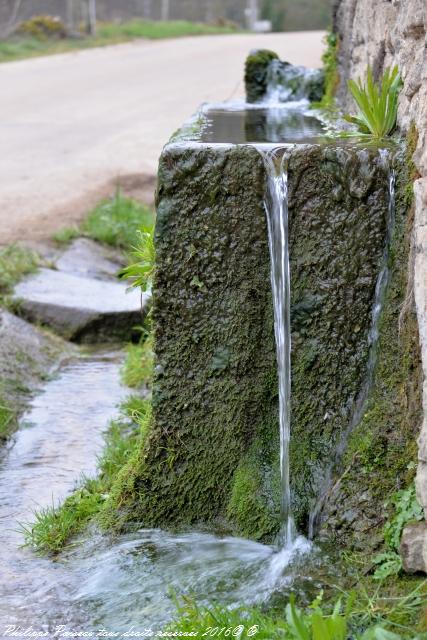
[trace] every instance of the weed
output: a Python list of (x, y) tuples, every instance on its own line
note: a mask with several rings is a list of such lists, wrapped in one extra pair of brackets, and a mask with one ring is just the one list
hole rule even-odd
[(356, 595), (348, 597), (346, 607), (342, 607), (341, 597), (327, 613), (328, 605), (322, 605), (322, 591), (314, 602), (305, 610), (299, 609), (295, 603), (295, 598), (293, 594), (285, 609), (285, 617), (262, 612), (258, 607), (244, 607), (233, 609), (217, 605), (210, 607), (200, 607), (190, 598), (186, 596), (179, 600), (175, 599), (178, 615), (177, 619), (167, 627), (169, 631), (179, 633), (205, 631), (210, 629), (224, 630), (230, 629), (230, 635), (234, 630), (233, 637), (244, 639), (256, 634), (257, 639), (272, 640), (279, 638), (286, 640), (346, 640), (352, 638), (356, 640), (402, 640), (406, 638), (414, 640), (414, 634), (408, 635), (408, 629), (400, 629), (397, 633), (385, 628), (389, 626), (384, 619), (372, 621), (372, 616), (365, 616), (365, 621), (362, 625)]
[(338, 63), (337, 59), (339, 47), (339, 40), (338, 35), (332, 32), (328, 32), (325, 39), (326, 48), (322, 56), (323, 67), (325, 75), (325, 85), (324, 94), (321, 101), (317, 103), (312, 103), (312, 108), (328, 109), (332, 110), (335, 102), (335, 96), (339, 81), (338, 68)]
[(5, 440), (9, 437), (11, 430), (12, 424), (15, 418), (15, 414), (6, 401), (0, 396), (0, 441)]
[(144, 291), (151, 289), (155, 268), (154, 224), (149, 226), (142, 226), (136, 231), (137, 241), (136, 245), (131, 249), (131, 256), (135, 261), (122, 271), (122, 277), (130, 280), (133, 287), (139, 287)]

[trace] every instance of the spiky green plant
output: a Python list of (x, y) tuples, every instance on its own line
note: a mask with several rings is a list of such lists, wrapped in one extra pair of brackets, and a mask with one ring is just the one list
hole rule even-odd
[(365, 82), (360, 78), (356, 81), (348, 80), (348, 87), (359, 109), (357, 116), (348, 115), (344, 116), (347, 121), (359, 127), (357, 132), (345, 132), (344, 136), (368, 136), (378, 140), (383, 139), (390, 135), (396, 126), (398, 103), (398, 98), (402, 84), (397, 66), (386, 68), (381, 79), (376, 83), (373, 78), (372, 68), (368, 65)]

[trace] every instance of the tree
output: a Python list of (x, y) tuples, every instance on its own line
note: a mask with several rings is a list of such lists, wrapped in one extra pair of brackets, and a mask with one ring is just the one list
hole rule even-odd
[(12, 32), (15, 27), (19, 14), (20, 9), (22, 4), (22, 0), (15, 0), (13, 7), (11, 16), (9, 20), (2, 30), (0, 27), (0, 37), (7, 37)]
[(165, 21), (169, 20), (170, 2), (170, 0), (162, 0), (161, 11), (161, 18), (164, 22)]
[(92, 36), (96, 36), (96, 0), (85, 0), (84, 5), (85, 12), (86, 18), (86, 29), (88, 34)]

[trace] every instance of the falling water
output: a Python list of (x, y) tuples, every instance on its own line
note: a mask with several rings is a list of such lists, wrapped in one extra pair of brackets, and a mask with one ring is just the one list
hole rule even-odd
[(279, 387), (280, 460), (281, 484), (281, 521), (280, 542), (283, 547), (290, 546), (294, 539), (294, 525), (291, 510), (290, 479), (289, 472), (290, 410), (291, 368), (290, 356), (291, 352), (290, 315), (290, 276), (288, 234), (288, 191), (286, 161), (286, 154), (281, 149), (270, 149), (262, 152), (268, 178), (267, 191), (265, 202), (271, 263), (271, 280), (273, 297), (274, 321)]
[(395, 220), (395, 181), (396, 175), (392, 165), (390, 153), (387, 149), (379, 149), (380, 162), (388, 177), (388, 206), (386, 226), (386, 236), (379, 274), (376, 283), (370, 330), (368, 334), (368, 340), (369, 352), (365, 378), (360, 392), (358, 396), (348, 425), (341, 437), (335, 452), (333, 464), (325, 471), (325, 480), (318, 499), (309, 517), (309, 539), (313, 538), (320, 524), (322, 511), (331, 491), (334, 467), (339, 461), (344, 453), (349, 435), (358, 425), (363, 417), (374, 381), (374, 377), (378, 356), (379, 325), (381, 313), (390, 276), (389, 260), (391, 243)]

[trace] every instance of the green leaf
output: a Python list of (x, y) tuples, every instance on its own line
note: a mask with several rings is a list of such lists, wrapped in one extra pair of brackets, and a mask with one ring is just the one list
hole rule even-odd
[(296, 608), (294, 595), (292, 593), (290, 601), (286, 607), (286, 619), (289, 626), (290, 630), (294, 636), (298, 640), (311, 640), (310, 633), (308, 628), (305, 623), (304, 618), (304, 614), (300, 610)]

